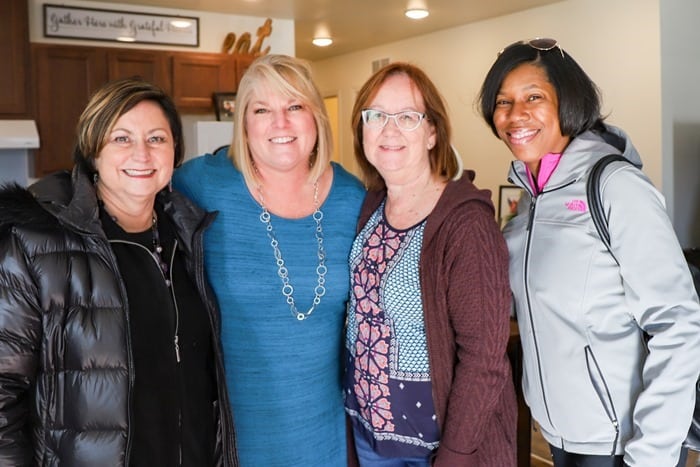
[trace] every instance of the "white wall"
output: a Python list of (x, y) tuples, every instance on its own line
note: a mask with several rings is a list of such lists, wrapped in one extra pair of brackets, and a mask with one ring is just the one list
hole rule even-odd
[(450, 108), (454, 130), (454, 143), (465, 161), (465, 166), (477, 170), (476, 184), (492, 190), (496, 197), (499, 185), (506, 184), (507, 171), (511, 156), (506, 147), (494, 137), (476, 112), (474, 102), (485, 74), (503, 47), (518, 40), (536, 37), (554, 37), (579, 63), (603, 91), (604, 112), (610, 114), (608, 121), (626, 130), (643, 157), (646, 172), (657, 186), (661, 187), (661, 113), (659, 0), (567, 0), (558, 3), (447, 30), (314, 63), (314, 74), (324, 95), (338, 94), (339, 98), (340, 130), (340, 147), (343, 163), (349, 167), (354, 167), (349, 119), (355, 94), (371, 73), (371, 62), (380, 58), (410, 61), (426, 70), (443, 94)]
[(665, 155), (663, 169), (664, 186), (669, 186), (673, 189), (666, 190), (667, 204), (673, 218), (675, 228), (681, 243), (684, 247), (700, 247), (700, 61), (698, 53), (698, 45), (700, 41), (700, 31), (697, 27), (697, 20), (700, 16), (700, 3), (695, 0), (661, 1), (661, 65), (662, 87), (662, 146)]

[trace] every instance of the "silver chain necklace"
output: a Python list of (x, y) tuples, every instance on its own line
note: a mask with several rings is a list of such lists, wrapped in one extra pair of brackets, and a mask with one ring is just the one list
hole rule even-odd
[(290, 308), (292, 314), (297, 320), (302, 321), (308, 318), (320, 303), (322, 296), (326, 293), (325, 284), (325, 277), (327, 270), (325, 263), (325, 251), (323, 245), (323, 234), (321, 222), (323, 214), (319, 207), (318, 196), (318, 182), (314, 182), (314, 202), (315, 210), (312, 216), (316, 223), (315, 235), (318, 247), (317, 256), (320, 264), (316, 267), (317, 279), (317, 284), (314, 290), (314, 297), (311, 306), (306, 313), (302, 312), (298, 310), (293, 296), (294, 289), (290, 282), (287, 268), (281, 252), (279, 248), (279, 243), (276, 237), (270, 220), (271, 216), (265, 205), (261, 185), (257, 187), (260, 197), (260, 201), (262, 212), (259, 217), (260, 221), (264, 224), (272, 247), (278, 269), (278, 275), (282, 281), (282, 286), (281, 290)]

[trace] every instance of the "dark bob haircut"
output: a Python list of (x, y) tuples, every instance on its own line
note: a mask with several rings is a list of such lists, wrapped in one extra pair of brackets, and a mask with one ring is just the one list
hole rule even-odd
[(497, 97), (500, 91), (503, 81), (510, 72), (522, 64), (529, 64), (542, 68), (556, 92), (558, 101), (558, 116), (562, 135), (573, 138), (588, 130), (595, 129), (602, 129), (601, 100), (599, 89), (572, 57), (557, 45), (544, 50), (536, 48), (524, 40), (510, 45), (501, 52), (487, 74), (478, 97), (478, 102), (480, 113), (495, 135), (498, 136), (493, 120)]
[(168, 121), (173, 138), (174, 148), (174, 167), (179, 167), (184, 157), (183, 130), (180, 116), (174, 103), (167, 93), (160, 88), (138, 77), (133, 77), (109, 82), (99, 89), (93, 94), (78, 120), (77, 129), (77, 141), (73, 156), (76, 165), (81, 165), (91, 174), (95, 172), (94, 162), (106, 144), (109, 133), (120, 117), (129, 111), (142, 101), (152, 101), (159, 105)]

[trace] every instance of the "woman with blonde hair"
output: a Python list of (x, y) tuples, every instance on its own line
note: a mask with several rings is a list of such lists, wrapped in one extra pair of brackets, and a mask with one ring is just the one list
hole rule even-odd
[(261, 56), (249, 67), (241, 81), (236, 98), (233, 145), (190, 161), (176, 172), (175, 185), (205, 209), (219, 212), (204, 242), (208, 274), (221, 305), (224, 354), (241, 461), (243, 466), (321, 467), (346, 466), (346, 436), (341, 387), (341, 338), (349, 286), (348, 255), (365, 190), (357, 179), (331, 161), (332, 135), (323, 101), (305, 61), (276, 54)]

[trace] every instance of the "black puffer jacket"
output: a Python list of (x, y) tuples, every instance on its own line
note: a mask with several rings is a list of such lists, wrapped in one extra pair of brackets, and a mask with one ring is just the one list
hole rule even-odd
[[(0, 465), (83, 466), (125, 466), (129, 464), (130, 441), (130, 402), (133, 380), (126, 295), (123, 283), (117, 273), (116, 260), (101, 227), (95, 191), (87, 176), (76, 168), (71, 175), (67, 172), (48, 177), (26, 190), (19, 187), (6, 187), (0, 191)], [(187, 268), (209, 312), (215, 348), (218, 387), (219, 425), (217, 444), (218, 466), (236, 466), (235, 440), (224, 374), (219, 337), (219, 312), (213, 294), (204, 277), (202, 239), (203, 231), (213, 219), (181, 195), (164, 191), (157, 198), (177, 230), (179, 241), (184, 246)]]

